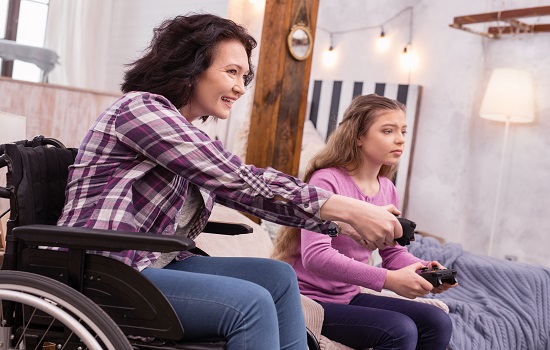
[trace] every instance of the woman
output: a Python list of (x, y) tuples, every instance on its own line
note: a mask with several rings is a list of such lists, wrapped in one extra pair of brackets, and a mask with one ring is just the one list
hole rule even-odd
[[(402, 296), (413, 299), (431, 292), (440, 293), (451, 287), (448, 283), (436, 288), (416, 273), (421, 268), (434, 265), (443, 268), (438, 262), (428, 262), (416, 258), (403, 247), (397, 246), (380, 251), (383, 267), (375, 267), (368, 264), (372, 252), (376, 247), (355, 233), (353, 228), (344, 223), (340, 223), (342, 230), (349, 234), (332, 238), (316, 234), (306, 229), (301, 231), (301, 239), (294, 228), (283, 228), (277, 238), (274, 257), (290, 263), (297, 273), (301, 293), (319, 302), (325, 310), (322, 334), (331, 339), (357, 349), (369, 348), (382, 349), (445, 349), (450, 339), (452, 328), (450, 319), (446, 313), (432, 305), (395, 298), (360, 293), (358, 285), (379, 291), (383, 288), (389, 289)], [(398, 206), (398, 200), (396, 188), (391, 181), (404, 148), (406, 127), (404, 106), (396, 101), (373, 94), (355, 98), (345, 112), (342, 122), (330, 137), (325, 148), (312, 158), (304, 178), (311, 184), (334, 192), (381, 206)]]
[[(58, 225), (96, 228), (172, 235), (176, 233), (176, 216), (179, 233), (195, 238), (205, 225), (215, 202), (276, 222), (302, 227), (315, 232), (326, 233), (333, 224), (328, 220), (349, 222), (362, 235), (382, 247), (393, 244), (393, 238), (401, 236), (401, 227), (393, 215), (394, 208), (383, 209), (311, 186), (273, 169), (259, 169), (244, 163), (190, 123), (196, 120), (211, 117), (228, 119), (233, 104), (243, 95), (254, 75), (250, 59), (256, 41), (240, 26), (229, 20), (205, 13), (168, 19), (154, 30), (154, 37), (142, 57), (129, 65), (122, 86), (123, 96), (104, 112), (90, 128), (81, 145), (74, 165), (70, 169), (66, 204)], [(267, 259), (202, 257), (185, 252), (170, 254), (129, 250), (120, 253), (96, 252), (122, 261), (142, 272), (163, 292), (178, 314), (188, 338), (226, 337), (228, 349), (306, 349), (306, 334), (295, 273), (287, 264)]]

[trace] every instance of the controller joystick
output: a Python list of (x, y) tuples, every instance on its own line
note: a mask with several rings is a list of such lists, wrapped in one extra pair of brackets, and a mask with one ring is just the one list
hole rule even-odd
[(416, 223), (410, 220), (404, 218), (398, 217), (400, 218), (397, 218), (401, 225), (403, 230), (403, 234), (401, 238), (395, 239), (396, 242), (402, 246), (409, 245), (411, 241), (415, 241), (414, 232), (415, 234)]
[(421, 269), (419, 274), (428, 281), (435, 287), (441, 286), (444, 282), (452, 285), (457, 283), (457, 277), (456, 279), (457, 271), (454, 269), (440, 269), (436, 266), (433, 266), (431, 270), (427, 267)]

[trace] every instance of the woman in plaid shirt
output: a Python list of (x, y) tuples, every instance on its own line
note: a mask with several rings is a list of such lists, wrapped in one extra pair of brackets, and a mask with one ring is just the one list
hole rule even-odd
[[(262, 169), (247, 165), (190, 123), (195, 120), (211, 118), (228, 119), (233, 103), (241, 96), (254, 76), (250, 59), (256, 41), (240, 26), (229, 20), (207, 14), (196, 14), (167, 20), (154, 30), (153, 40), (143, 56), (128, 66), (122, 86), (123, 96), (97, 118), (83, 140), (74, 165), (70, 169), (66, 205), (57, 225), (164, 234), (184, 234), (194, 239), (204, 228), (215, 202), (274, 222), (303, 228), (320, 233), (335, 233), (331, 220), (347, 222), (368, 240), (382, 249), (403, 233), (394, 214), (400, 214), (396, 208), (380, 208), (361, 201), (333, 194), (270, 168)], [(179, 316), (188, 338), (226, 337), (228, 349), (306, 349), (306, 334), (295, 273), (288, 264), (269, 259), (204, 257), (184, 252), (169, 254), (128, 250), (120, 253), (96, 252), (122, 261), (142, 272), (165, 294)]]

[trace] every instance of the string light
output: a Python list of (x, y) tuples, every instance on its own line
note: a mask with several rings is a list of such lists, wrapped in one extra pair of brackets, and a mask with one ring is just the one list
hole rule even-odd
[(416, 65), (418, 61), (416, 53), (410, 52), (411, 50), (413, 19), (413, 7), (410, 6), (403, 9), (382, 23), (377, 25), (357, 28), (348, 30), (336, 31), (331, 31), (319, 26), (316, 28), (329, 33), (331, 42), (328, 51), (325, 51), (323, 55), (323, 60), (327, 66), (329, 61), (336, 64), (337, 55), (334, 49), (333, 40), (333, 35), (349, 33), (349, 32), (360, 31), (378, 28), (381, 30), (380, 35), (377, 39), (376, 46), (379, 52), (386, 52), (390, 46), (390, 41), (386, 31), (384, 30), (384, 26), (398, 17), (405, 12), (409, 12), (409, 36), (407, 45), (405, 47), (401, 60), (403, 62), (408, 62), (406, 65), (410, 71)]

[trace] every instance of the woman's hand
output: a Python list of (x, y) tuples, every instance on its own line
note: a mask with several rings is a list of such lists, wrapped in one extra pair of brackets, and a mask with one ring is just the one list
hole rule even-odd
[(372, 251), (376, 250), (377, 249), (375, 245), (373, 243), (369, 242), (362, 237), (352, 226), (344, 222), (336, 222), (340, 228), (340, 234), (348, 236), (354, 240), (360, 245)]
[(397, 270), (388, 270), (387, 273), (384, 288), (391, 290), (404, 297), (412, 299), (424, 296), (433, 290), (433, 285), (416, 272), (425, 266), (422, 263), (419, 262)]
[[(458, 281), (454, 284), (444, 283), (437, 287), (434, 287), (431, 291), (431, 293), (435, 294), (439, 294), (457, 286), (458, 286)], [(428, 264), (428, 266), (431, 270), (435, 265), (439, 270), (446, 269), (446, 268), (437, 261), (433, 261)]]
[(382, 250), (389, 246), (395, 246), (394, 239), (402, 236), (402, 228), (396, 216), (402, 213), (392, 205), (380, 207), (363, 201), (339, 195), (332, 195), (321, 208), (321, 217), (325, 220), (341, 221), (350, 224), (355, 230), (357, 234), (375, 247)]
[(392, 247), (396, 244), (394, 239), (402, 236), (402, 228), (396, 216), (402, 214), (394, 205), (381, 206), (377, 206), (364, 202), (361, 203), (369, 206), (361, 211), (350, 223), (355, 229), (358, 234), (366, 241), (368, 246), (373, 250), (376, 248), (382, 250), (389, 246)]

